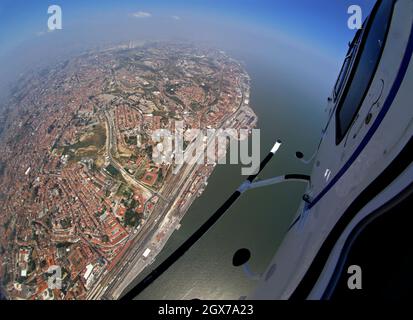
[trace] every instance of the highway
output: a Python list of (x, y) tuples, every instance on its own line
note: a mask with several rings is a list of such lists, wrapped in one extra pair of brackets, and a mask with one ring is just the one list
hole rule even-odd
[[(169, 212), (173, 212), (174, 207), (181, 194), (187, 190), (189, 182), (193, 181), (192, 175), (196, 174), (196, 170), (200, 167), (196, 164), (194, 165), (184, 165), (180, 176), (171, 176), (171, 180), (166, 183), (163, 192), (164, 195), (160, 197), (161, 201), (156, 204), (152, 213), (148, 219), (136, 235), (132, 236), (131, 243), (131, 250), (124, 255), (123, 260), (128, 262), (119, 262), (111, 272), (104, 274), (98, 283), (88, 294), (88, 299), (97, 299), (102, 298), (111, 299), (115, 298), (110, 293), (120, 282), (124, 283), (126, 276), (129, 272), (130, 267), (137, 263), (141, 257), (155, 233), (159, 228), (160, 224)], [(115, 139), (113, 132), (113, 124), (109, 115), (105, 113), (109, 131), (109, 138), (107, 144), (109, 160), (121, 173), (124, 178), (135, 186), (142, 188), (143, 186), (127, 173), (112, 157), (112, 149)], [(168, 195), (168, 198), (176, 200), (173, 203), (164, 196)], [(155, 195), (161, 195), (157, 191)], [(134, 279), (137, 273), (133, 273)], [(121, 291), (116, 294), (120, 295)], [(151, 190), (146, 189), (147, 192)]]
[[(111, 271), (105, 271), (93, 288), (88, 292), (87, 299), (118, 299), (127, 287), (147, 266), (151, 259), (144, 260), (142, 256), (145, 250), (151, 246), (152, 239), (158, 230), (163, 220), (168, 216), (172, 217), (179, 214), (181, 219), (184, 214), (177, 211), (177, 204), (183, 194), (191, 185), (194, 181), (200, 167), (194, 160), (195, 164), (184, 164), (181, 169), (178, 175), (171, 175), (165, 183), (162, 189), (162, 195), (158, 192), (142, 184), (134, 179), (112, 156), (113, 146), (116, 145), (116, 137), (114, 133), (114, 129), (115, 125), (111, 116), (105, 110), (105, 116), (110, 137), (107, 141), (108, 156), (111, 164), (121, 173), (125, 180), (143, 191), (149, 196), (148, 199), (154, 195), (158, 195), (160, 199), (154, 208), (152, 213), (137, 234), (131, 234), (130, 245), (129, 249), (124, 254), (121, 261), (116, 264)], [(244, 98), (243, 92), (241, 101), (235, 113), (232, 114), (231, 118), (235, 119), (242, 109)], [(207, 142), (207, 146), (216, 141), (216, 135), (212, 135)], [(192, 152), (196, 146), (192, 143), (185, 152)], [(219, 128), (223, 128), (230, 117), (229, 116), (224, 119)], [(156, 256), (158, 252), (151, 252), (151, 255)], [(195, 193), (192, 200), (195, 200)]]

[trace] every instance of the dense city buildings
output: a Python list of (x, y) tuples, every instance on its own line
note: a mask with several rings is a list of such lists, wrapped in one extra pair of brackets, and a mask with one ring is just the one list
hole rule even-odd
[[(131, 44), (96, 52), (89, 52), (39, 72), (26, 75), (16, 86), (1, 118), (3, 124), (0, 139), (0, 274), (4, 291), (11, 299), (117, 299), (126, 287), (157, 255), (173, 232), (192, 203), (203, 191), (216, 164), (154, 162), (152, 156), (157, 144), (152, 135), (157, 130), (165, 129), (174, 132), (177, 121), (182, 121), (185, 131), (184, 152), (192, 153), (191, 144), (196, 138), (191, 132), (195, 129), (252, 129), (256, 124), (257, 118), (249, 106), (249, 78), (241, 64), (219, 51), (185, 44), (157, 43)], [(59, 267), (59, 285), (50, 286), (50, 277), (55, 267)]]

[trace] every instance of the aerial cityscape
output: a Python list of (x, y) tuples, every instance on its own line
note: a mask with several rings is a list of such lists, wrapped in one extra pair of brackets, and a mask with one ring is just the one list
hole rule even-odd
[(305, 310), (294, 306), (302, 301), (353, 302), (410, 300), (413, 288), (411, 227), (409, 221), (413, 200), (413, 110), (411, 106), (413, 79), (413, 0), (244, 0), (139, 0), (0, 0), (0, 305), (3, 314), (34, 317), (30, 307), (41, 308), (42, 317), (61, 317), (66, 304), (72, 313), (84, 306), (94, 319), (116, 304), (141, 319), (270, 318), (284, 307), (288, 313)]
[[(250, 130), (256, 126), (257, 116), (249, 106), (250, 78), (240, 63), (218, 50), (184, 43), (130, 41), (104, 50), (88, 52), (45, 69), (25, 75), (15, 86), (1, 119), (0, 154), (0, 207), (4, 210), (0, 216), (0, 275), (3, 289), (8, 297), (14, 299), (117, 299), (130, 282), (152, 263), (172, 233), (180, 227), (181, 220), (193, 202), (203, 191), (216, 164), (183, 163), (155, 163), (151, 157), (158, 143), (151, 138), (154, 131), (162, 129), (173, 131), (177, 120), (184, 124), (184, 153), (193, 153), (192, 142), (197, 139), (193, 129), (222, 129), (229, 128)], [(49, 285), (49, 277), (59, 267), (58, 286)], [(225, 148), (216, 151), (221, 157), (225, 155)]]

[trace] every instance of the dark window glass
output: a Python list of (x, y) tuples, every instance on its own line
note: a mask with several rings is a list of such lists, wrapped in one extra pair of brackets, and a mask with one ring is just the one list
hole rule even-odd
[(350, 66), (354, 57), (354, 54), (356, 50), (359, 43), (360, 35), (360, 31), (362, 30), (358, 30), (350, 46), (345, 59), (335, 86), (334, 89), (334, 101), (336, 101), (345, 83), (345, 81), (347, 77)]
[(367, 26), (366, 32), (363, 36), (359, 53), (355, 63), (354, 72), (345, 93), (337, 109), (337, 143), (341, 142), (343, 138), (349, 129), (368, 90), (381, 56), (391, 18), (394, 1), (386, 0), (381, 2), (375, 14), (373, 13), (370, 21)]
[(351, 61), (351, 57), (346, 57), (346, 58), (340, 73), (335, 87), (334, 90), (334, 97), (336, 100), (338, 96), (344, 83), (349, 67)]

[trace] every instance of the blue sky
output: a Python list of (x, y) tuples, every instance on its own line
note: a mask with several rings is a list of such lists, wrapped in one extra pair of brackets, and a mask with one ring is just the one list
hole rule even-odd
[(152, 18), (171, 16), (176, 16), (185, 19), (195, 15), (225, 20), (229, 22), (254, 25), (276, 30), (300, 40), (319, 47), (327, 53), (333, 55), (339, 53), (343, 44), (343, 40), (348, 41), (353, 33), (345, 27), (348, 16), (347, 9), (351, 4), (359, 4), (367, 14), (375, 0), (274, 0), (270, 1), (252, 0), (167, 0), (142, 0), (68, 0), (56, 1), (34, 0), (0, 0), (0, 54), (5, 52), (28, 39), (32, 39), (46, 30), (47, 17), (47, 7), (53, 3), (62, 6), (64, 27), (70, 27), (80, 22), (92, 24), (98, 20), (104, 20), (107, 15), (123, 20), (127, 18), (127, 14), (140, 11), (150, 13)]
[[(7, 93), (9, 86), (25, 72), (34, 69), (52, 65), (59, 60), (72, 56), (93, 48), (102, 48), (110, 44), (136, 40), (188, 40), (206, 44), (225, 50), (235, 57), (243, 60), (246, 56), (264, 60), (270, 63), (274, 62), (283, 67), (286, 73), (296, 73), (295, 81), (313, 81), (315, 76), (321, 89), (320, 83), (324, 81), (324, 88), (330, 88), (336, 77), (347, 50), (347, 44), (352, 38), (355, 32), (347, 28), (348, 15), (347, 10), (350, 5), (357, 4), (363, 8), (363, 19), (367, 16), (376, 0), (175, 0), (0, 0), (0, 95)], [(61, 6), (63, 15), (63, 30), (47, 32), (48, 7), (55, 4)]]

